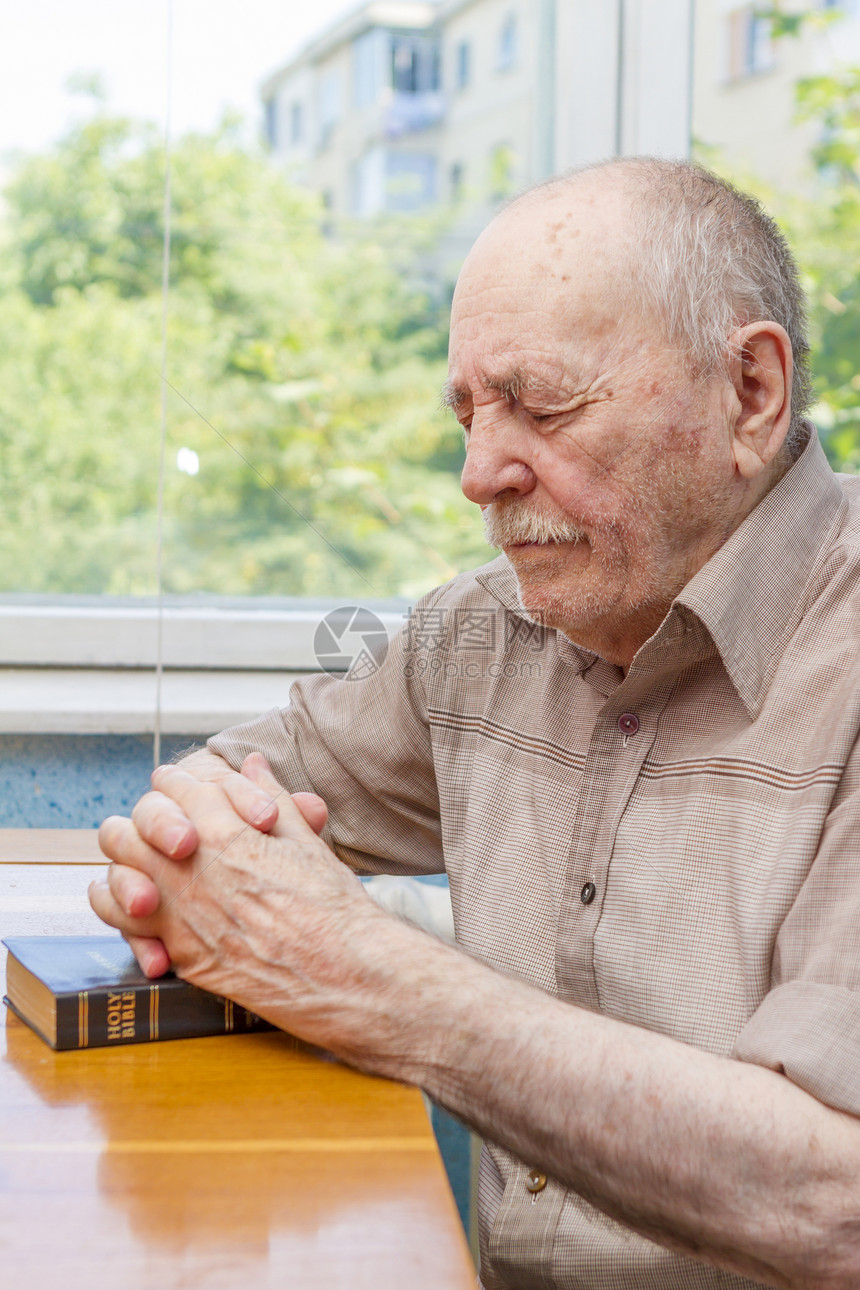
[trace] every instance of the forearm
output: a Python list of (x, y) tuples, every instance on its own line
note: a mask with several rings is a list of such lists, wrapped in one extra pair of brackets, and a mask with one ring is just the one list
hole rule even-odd
[(860, 1285), (860, 1125), (827, 1108), (774, 1072), (708, 1054), (655, 1034), (566, 1005), (442, 946), (417, 945), (399, 947), (397, 963), (412, 962), (403, 990), (388, 1006), (392, 1032), (399, 1037), (392, 1050), (368, 1063), (381, 1072), (414, 1082), (489, 1138), (586, 1197), (599, 1208), (645, 1236), (678, 1251), (775, 1286), (840, 1288)]
[(207, 780), (216, 782), (228, 774), (233, 773), (233, 769), (224, 758), (205, 747), (193, 746), (180, 756), (176, 758), (176, 764), (201, 780)]
[[(169, 820), (172, 807), (182, 807), (201, 834), (188, 865), (171, 861), (143, 841), (133, 821), (108, 820), (101, 841), (118, 879), (91, 892), (95, 911), (129, 937), (161, 937), (180, 976), (229, 997), (366, 1070), (416, 1084), (526, 1163), (556, 1178), (635, 1231), (678, 1251), (766, 1283), (798, 1290), (856, 1290), (860, 1276), (860, 1124), (829, 1109), (772, 1071), (710, 1055), (657, 1034), (578, 1009), (503, 975), (380, 911), (314, 833), (287, 794), (270, 834), (249, 829), (224, 788), (175, 768), (157, 772), (155, 801)], [(148, 874), (160, 899), (147, 914), (130, 913), (121, 896), (129, 864)], [(236, 780), (273, 797), (281, 793), (261, 759)]]

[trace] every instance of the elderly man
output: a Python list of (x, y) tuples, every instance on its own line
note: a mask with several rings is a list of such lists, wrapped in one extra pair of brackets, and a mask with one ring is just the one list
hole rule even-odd
[[(835, 479), (802, 412), (807, 398), (802, 299), (793, 262), (778, 231), (753, 202), (692, 167), (643, 159), (611, 163), (551, 182), (515, 201), (483, 234), (465, 264), (454, 299), (448, 397), (467, 434), (464, 492), (483, 508), (488, 537), (505, 555), (429, 595), (373, 674), (350, 682), (321, 677), (293, 690), (292, 707), (223, 733), (177, 767), (162, 768), (131, 819), (106, 821), (101, 844), (115, 863), (91, 899), (102, 917), (129, 937), (151, 975), (173, 961), (181, 975), (236, 1000), (360, 1067), (419, 1085), (485, 1136), (480, 1185), (481, 1276), (484, 1287), (632, 1290), (765, 1286), (846, 1288), (860, 1285), (860, 884), (853, 840), (860, 817), (860, 688), (855, 677), (860, 616), (857, 490)], [(365, 871), (449, 872), (459, 947), (449, 947), (374, 907), (346, 866)]]

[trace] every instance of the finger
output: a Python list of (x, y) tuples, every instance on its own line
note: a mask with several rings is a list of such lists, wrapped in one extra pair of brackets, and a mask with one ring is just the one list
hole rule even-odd
[(127, 916), (135, 918), (147, 918), (156, 912), (161, 902), (160, 892), (155, 882), (148, 876), (137, 869), (115, 862), (110, 867), (108, 873), (108, 884), (115, 901)]
[[(273, 835), (287, 837), (307, 836), (308, 822), (298, 803), (287, 793), (274, 777), (266, 760), (261, 753), (252, 753), (245, 760), (242, 766), (242, 774), (277, 799), (279, 807), (279, 817), (271, 831)], [(302, 794), (302, 798), (312, 798), (321, 803), (327, 814), (327, 809), (324, 802), (312, 794)], [(313, 831), (317, 832), (316, 828), (312, 825)]]
[(301, 792), (290, 795), (293, 802), (307, 823), (317, 835), (321, 834), (327, 822), (329, 812), (327, 805), (323, 799), (316, 794), (312, 793)]
[(144, 937), (152, 937), (156, 929), (151, 919), (132, 918), (128, 916), (115, 899), (106, 880), (93, 880), (88, 886), (88, 895), (91, 907), (98, 916), (103, 921), (123, 934)]
[(278, 817), (278, 804), (272, 796), (243, 774), (234, 773), (227, 775), (218, 782), (241, 819), (262, 832), (267, 832), (272, 829)]
[(205, 829), (205, 835), (209, 842), (232, 839), (247, 829), (246, 823), (234, 808), (223, 787), (223, 782), (203, 781), (183, 770), (180, 765), (164, 765), (153, 771), (152, 780), (159, 795), (171, 800), (194, 825), (199, 835)]
[[(183, 859), (193, 854), (199, 844), (196, 829), (180, 806), (168, 796), (156, 791), (145, 794), (135, 805), (131, 817), (141, 837), (157, 850), (173, 859)], [(158, 768), (152, 775), (153, 784), (158, 771), (164, 768)]]
[(170, 960), (166, 949), (161, 941), (155, 938), (151, 938), (128, 935), (126, 939), (141, 969), (148, 978), (154, 978), (162, 976), (170, 969)]
[[(155, 881), (169, 861), (161, 851), (150, 845), (141, 837), (134, 823), (126, 817), (110, 816), (100, 826), (98, 837), (99, 845), (104, 854), (115, 863), (126, 866)], [(150, 885), (148, 881), (141, 886), (143, 891)]]

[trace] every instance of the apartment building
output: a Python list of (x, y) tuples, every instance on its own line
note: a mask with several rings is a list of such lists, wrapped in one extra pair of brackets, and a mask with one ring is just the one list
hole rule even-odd
[(697, 140), (720, 149), (734, 164), (778, 185), (797, 190), (809, 184), (813, 173), (810, 151), (818, 136), (815, 126), (797, 121), (796, 86), (801, 78), (831, 72), (843, 64), (860, 63), (860, 2), (854, 0), (807, 0), (786, 7), (787, 11), (815, 13), (820, 22), (808, 22), (794, 35), (775, 40), (771, 22), (761, 13), (765, 6), (733, 0), (697, 0), (693, 68), (693, 133)]
[(383, 210), (409, 212), (435, 204), (440, 198), (438, 174), (443, 114), (437, 4), (402, 0), (379, 0), (361, 7), (326, 30), (297, 57), (273, 75), (262, 87), (268, 144), (297, 180), (321, 192), (328, 207), (335, 213), (367, 217)]
[(691, 0), (487, 0), (442, 0), (420, 4), (407, 0), (373, 0), (332, 26), (262, 86), (269, 142), (275, 155), (299, 181), (319, 190), (334, 213), (365, 217), (384, 211), (415, 211), (437, 204), (457, 208), (463, 237), (468, 238), (505, 196), (562, 168), (622, 151), (685, 155), (690, 135)]
[(452, 237), (465, 247), (504, 197), (567, 167), (607, 156), (643, 152), (671, 156), (688, 155), (692, 138), (718, 149), (739, 167), (792, 188), (810, 181), (814, 128), (796, 121), (795, 88), (799, 78), (832, 69), (841, 61), (860, 61), (860, 0), (797, 0), (797, 7), (833, 17), (835, 22), (803, 25), (798, 36), (777, 39), (759, 4), (727, 0), (411, 0), (372, 0), (333, 25), (263, 86), (269, 142), (276, 157), (302, 182), (320, 191), (334, 214), (361, 217), (442, 206), (455, 211)]

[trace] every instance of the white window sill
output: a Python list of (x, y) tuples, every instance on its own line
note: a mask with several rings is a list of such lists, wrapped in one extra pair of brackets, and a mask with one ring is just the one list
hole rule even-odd
[[(0, 668), (0, 734), (152, 734), (155, 723), (156, 683), (152, 670)], [(161, 729), (164, 734), (210, 735), (226, 727), (250, 719), (271, 708), (287, 705), (290, 686), (299, 673), (271, 671), (170, 671), (163, 673), (161, 697)]]
[[(162, 615), (162, 658), (164, 667), (202, 669), (305, 671), (318, 669), (313, 640), (323, 618), (332, 610), (349, 604), (349, 599), (284, 607), (276, 602), (249, 598), (246, 603), (209, 601), (196, 605), (166, 602)], [(0, 666), (101, 667), (154, 668), (158, 653), (159, 614), (156, 604), (81, 597), (60, 598), (50, 603), (34, 603), (26, 597), (0, 599)], [(370, 603), (367, 607), (375, 613), (391, 636), (406, 622), (406, 606)]]
[[(8, 597), (0, 598), (0, 734), (152, 734), (155, 725), (159, 614), (155, 602), (89, 597)], [(161, 691), (161, 729), (164, 734), (206, 735), (251, 718), (272, 707), (287, 705), (291, 681), (319, 670), (314, 638), (325, 614), (349, 602), (211, 599), (193, 603), (167, 599), (161, 618), (163, 673)], [(405, 623), (406, 605), (369, 603), (391, 637)]]

